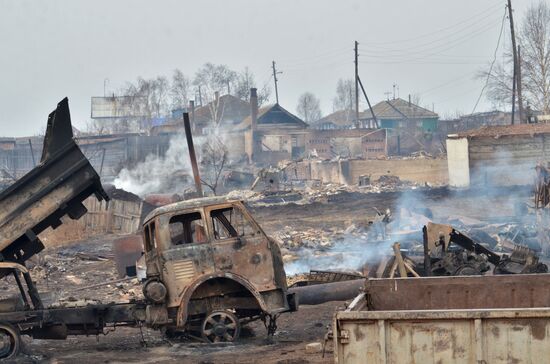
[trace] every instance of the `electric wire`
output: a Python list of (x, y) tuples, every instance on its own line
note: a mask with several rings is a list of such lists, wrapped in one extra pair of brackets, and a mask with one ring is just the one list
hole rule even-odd
[(501, 27), (496, 47), (494, 52), (493, 59), (490, 65), (489, 69), (487, 73), (487, 77), (484, 85), (477, 100), (471, 113), (472, 114), (474, 114), (477, 107), (488, 84), (491, 74), (492, 70), (497, 58), (497, 54), (502, 36), (503, 31), (507, 13), (505, 9), (505, 11), (502, 20)]

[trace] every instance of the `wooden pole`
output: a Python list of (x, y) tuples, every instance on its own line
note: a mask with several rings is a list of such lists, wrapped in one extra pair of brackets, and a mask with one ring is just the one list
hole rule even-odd
[(279, 104), (278, 87), (278, 81), (277, 76), (278, 72), (276, 70), (276, 66), (275, 61), (272, 61), (272, 66), (274, 82), (276, 97), (276, 103)]
[(526, 118), (525, 117), (525, 116), (522, 99), (522, 87), (521, 64), (521, 48), (518, 44), (517, 51), (517, 70), (516, 74), (517, 78), (516, 83), (517, 81), (517, 93), (518, 101), (519, 121), (520, 123), (524, 123)]
[[(511, 1), (512, 0), (508, 0), (508, 9), (510, 24), (511, 36), (513, 56), (513, 77), (512, 100), (512, 124), (514, 124), (515, 112), (516, 86), (518, 82), (518, 58), (516, 42), (514, 27), (513, 17), (513, 13)], [(518, 99), (520, 122), (521, 124), (522, 108), (522, 102), (520, 94), (518, 93)], [(520, 86), (518, 86), (518, 91), (519, 91)]]
[(355, 76), (355, 120), (356, 126), (359, 122), (359, 86), (358, 65), (358, 43), (359, 42), (355, 41), (354, 54)]
[(395, 258), (396, 259), (400, 275), (403, 279), (407, 277), (407, 273), (403, 258), (400, 251), (400, 244), (397, 242), (393, 244), (393, 247)]

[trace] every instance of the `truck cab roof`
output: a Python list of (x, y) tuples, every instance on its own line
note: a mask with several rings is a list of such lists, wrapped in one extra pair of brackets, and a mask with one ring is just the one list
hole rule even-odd
[(149, 213), (144, 220), (143, 224), (147, 224), (154, 218), (158, 216), (173, 212), (182, 211), (189, 209), (194, 209), (202, 207), (231, 203), (240, 202), (239, 200), (229, 199), (224, 196), (215, 196), (213, 197), (208, 197), (196, 198), (170, 204), (157, 208)]

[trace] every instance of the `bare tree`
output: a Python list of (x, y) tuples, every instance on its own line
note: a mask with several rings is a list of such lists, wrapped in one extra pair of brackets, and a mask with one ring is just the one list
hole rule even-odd
[(306, 122), (309, 122), (319, 120), (321, 117), (320, 103), (319, 99), (314, 96), (311, 92), (305, 92), (300, 96), (298, 100), (297, 111), (298, 115)]
[[(531, 6), (525, 14), (520, 25), (518, 35), (518, 44), (521, 48), (521, 58), (522, 84), (524, 103), (528, 102), (535, 108), (545, 113), (550, 113), (550, 8), (546, 2), (542, 1), (537, 4)], [(478, 77), (484, 79), (488, 78), (488, 85), (487, 98), (496, 106), (509, 106), (511, 102), (513, 73), (513, 58), (511, 50), (504, 53), (504, 61), (495, 65), (489, 76), (488, 70), (480, 72)]]
[(412, 93), (414, 94), (411, 94), (411, 103), (415, 105), (420, 105), (421, 101), (422, 103), (422, 99), (420, 95), (421, 94), (416, 93)]
[[(242, 100), (249, 102), (250, 100), (250, 88), (257, 88), (254, 75), (247, 66), (245, 69), (237, 75), (236, 86), (235, 90), (234, 95)], [(257, 94), (258, 98), (258, 105), (260, 106), (268, 102), (271, 94), (271, 88), (266, 84), (260, 89), (259, 89)]]
[(121, 91), (122, 95), (126, 96), (125, 101), (130, 109), (135, 111), (136, 115), (141, 115), (141, 128), (150, 129), (153, 117), (160, 117), (168, 113), (168, 102), (169, 84), (168, 79), (164, 76), (159, 76), (154, 79), (144, 79), (139, 76), (135, 83), (129, 82)]
[(550, 7), (546, 1), (540, 1), (539, 3), (530, 7), (527, 12), (522, 22), (519, 37), (519, 43), (521, 47), (522, 81), (525, 96), (536, 109), (542, 111), (546, 114), (550, 113)]
[(181, 70), (175, 69), (172, 75), (172, 81), (170, 89), (171, 103), (172, 110), (179, 109), (187, 107), (189, 103), (189, 96), (190, 83), (189, 79), (185, 76)]
[(336, 95), (333, 101), (333, 111), (348, 110), (355, 110), (354, 84), (353, 80), (349, 79), (339, 79), (337, 83), (336, 90)]
[(206, 63), (196, 72), (193, 84), (197, 87), (201, 87), (201, 94), (203, 99), (209, 106), (211, 117), (211, 121), (217, 126), (223, 118), (223, 105), (217, 97), (215, 96), (221, 94), (224, 90), (229, 95), (234, 88), (237, 77), (237, 73), (231, 70), (225, 65), (215, 65), (211, 63)]
[(221, 175), (228, 161), (228, 152), (227, 148), (221, 139), (221, 138), (211, 133), (205, 143), (203, 143), (201, 147), (200, 162), (202, 168), (201, 175), (201, 180), (202, 184), (210, 188), (215, 196)]

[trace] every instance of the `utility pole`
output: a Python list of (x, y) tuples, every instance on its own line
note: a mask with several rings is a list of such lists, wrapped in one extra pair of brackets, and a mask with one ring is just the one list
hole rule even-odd
[(358, 64), (358, 43), (359, 42), (355, 41), (354, 53), (355, 75), (355, 119), (356, 125), (359, 121), (359, 85)]
[[(513, 12), (512, 7), (511, 0), (507, 0), (508, 4), (507, 6), (509, 15), (510, 25), (513, 56), (514, 67), (513, 68), (513, 77), (512, 100), (512, 124), (514, 124), (515, 110), (516, 88), (516, 84), (518, 84), (518, 66), (519, 68), (518, 58), (514, 28), (513, 17)], [(518, 85), (518, 102), (519, 108), (520, 124), (522, 119), (522, 114), (523, 108), (521, 95), (519, 91), (522, 87)]]
[(519, 119), (520, 123), (524, 123), (525, 121), (525, 115), (523, 106), (522, 91), (522, 87), (521, 64), (521, 48), (518, 44), (517, 51), (517, 70), (516, 74), (517, 80), (517, 90), (519, 114)]
[(276, 97), (276, 103), (279, 104), (278, 87), (278, 83), (277, 74), (281, 74), (282, 72), (276, 70), (276, 65), (275, 61), (272, 61), (272, 65), (274, 82)]

